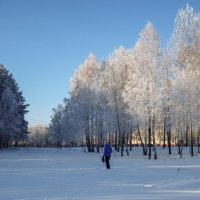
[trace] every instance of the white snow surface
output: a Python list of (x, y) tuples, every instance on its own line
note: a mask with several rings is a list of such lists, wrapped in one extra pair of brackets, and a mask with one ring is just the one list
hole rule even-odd
[(141, 200), (151, 199), (155, 200), (159, 199), (166, 200), (200, 200), (200, 160), (199, 155), (190, 158), (189, 150), (185, 148), (182, 160), (177, 153), (177, 148), (174, 148), (171, 157), (167, 153), (167, 149), (157, 149), (158, 155), (158, 160), (148, 160), (142, 153), (142, 149), (137, 147), (133, 149), (129, 156), (120, 157), (120, 153), (113, 152), (110, 162), (111, 166), (110, 170), (105, 169), (105, 164), (101, 160), (102, 153), (86, 153), (78, 148), (65, 148), (61, 149), (49, 148), (24, 148), (12, 149), (0, 151), (0, 199), (3, 200), (91, 200)]

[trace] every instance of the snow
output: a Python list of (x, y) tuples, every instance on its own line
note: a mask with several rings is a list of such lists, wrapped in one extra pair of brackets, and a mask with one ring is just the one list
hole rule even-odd
[(190, 157), (188, 149), (184, 149), (183, 159), (179, 158), (176, 147), (173, 150), (173, 155), (169, 156), (166, 149), (161, 148), (157, 150), (158, 154), (158, 160), (149, 160), (143, 156), (141, 148), (134, 148), (129, 157), (128, 156), (120, 157), (120, 153), (114, 152), (111, 159), (111, 170), (105, 169), (105, 164), (101, 162), (101, 153), (84, 153), (81, 149), (67, 148), (63, 149), (47, 148), (20, 148), (16, 149), (4, 150), (0, 152), (0, 199), (5, 200), (89, 200), (131, 200), (160, 199), (171, 200), (188, 199), (195, 200), (200, 199), (200, 160), (198, 155), (194, 157)]

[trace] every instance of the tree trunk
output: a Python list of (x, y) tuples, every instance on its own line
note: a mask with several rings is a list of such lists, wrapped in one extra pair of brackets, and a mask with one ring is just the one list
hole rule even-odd
[(0, 147), (2, 151), (3, 148), (3, 137), (0, 133)]
[(168, 151), (170, 156), (171, 154), (171, 129), (169, 127), (169, 130), (167, 132), (167, 136), (168, 138), (167, 137), (168, 143)]
[(151, 159), (151, 116), (149, 116), (148, 123), (148, 159)]
[(197, 142), (198, 148), (198, 153), (200, 153), (200, 143), (199, 145), (200, 141), (200, 128), (199, 126), (198, 137), (198, 144)]
[(133, 134), (131, 129), (130, 133), (129, 137), (130, 135), (129, 139), (130, 137), (129, 143), (130, 147), (129, 145), (129, 150), (132, 151), (132, 144)]
[(157, 159), (157, 150), (155, 145), (154, 148), (154, 159)]
[(168, 147), (169, 155), (171, 155), (171, 128), (170, 119), (170, 115), (168, 119), (167, 130), (167, 135)]
[(93, 151), (92, 150), (91, 147), (90, 138), (88, 133), (86, 133), (86, 143), (88, 151), (89, 152)]
[(121, 155), (123, 158), (124, 147), (125, 139), (124, 138), (124, 134), (122, 135), (121, 146)]
[(179, 146), (180, 150), (180, 158), (182, 158), (182, 154), (183, 146), (183, 139), (181, 139), (180, 142)]
[(186, 147), (188, 147), (188, 145), (189, 141), (188, 143), (189, 139), (188, 140), (189, 136), (188, 138), (189, 132), (189, 128), (187, 124), (186, 129)]
[(191, 156), (194, 156), (194, 147), (193, 149), (194, 145), (194, 141), (193, 134), (192, 125), (191, 123), (191, 128), (190, 132), (191, 132), (190, 136), (192, 136), (190, 138), (191, 142), (190, 140), (191, 148)]
[(152, 129), (153, 143), (153, 149), (154, 151), (156, 146), (155, 135), (155, 113), (153, 116), (152, 125)]
[(163, 148), (167, 147), (166, 146), (165, 142), (166, 140), (166, 116), (164, 120), (164, 125), (163, 130), (164, 128), (163, 133)]
[(128, 147), (129, 135), (127, 131), (126, 145), (125, 143), (126, 147), (126, 151), (128, 157), (129, 156), (129, 152)]
[(147, 150), (146, 152), (145, 146), (142, 139), (139, 127), (139, 124), (137, 122), (137, 128), (139, 137), (143, 148), (143, 155), (147, 155)]
[(120, 121), (119, 116), (118, 103), (117, 98), (116, 91), (114, 91), (115, 95), (114, 93), (115, 102), (116, 114), (117, 121), (118, 135), (118, 143), (117, 152), (119, 152), (121, 140), (121, 136)]
[(115, 130), (115, 145), (114, 145), (116, 152), (117, 150), (117, 130)]

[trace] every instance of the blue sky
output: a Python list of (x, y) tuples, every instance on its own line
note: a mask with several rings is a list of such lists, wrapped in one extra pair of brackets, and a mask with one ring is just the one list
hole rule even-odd
[(177, 11), (188, 3), (197, 11), (200, 11), (200, 0), (98, 0), (0, 0), (0, 61), (14, 76), (20, 87), (26, 100), (30, 104), (29, 113), (25, 116), (31, 125), (39, 123), (48, 124), (51, 116), (53, 107), (57, 107), (58, 103), (62, 103), (63, 97), (69, 97), (70, 78), (78, 67), (83, 63), (90, 51), (99, 59), (106, 58), (113, 50), (119, 46), (123, 46), (127, 48), (133, 47), (139, 36), (139, 34), (149, 19), (152, 22), (160, 35), (164, 48), (173, 30), (174, 21)]

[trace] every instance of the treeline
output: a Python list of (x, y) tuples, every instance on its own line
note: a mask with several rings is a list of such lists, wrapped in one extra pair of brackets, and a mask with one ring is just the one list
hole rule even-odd
[(154, 158), (156, 158), (156, 143), (161, 143), (163, 147), (168, 146), (170, 155), (172, 143), (179, 146), (179, 153), (181, 154), (183, 146), (190, 146), (191, 157), (194, 155), (194, 145), (199, 145), (200, 133), (200, 23), (200, 16), (198, 12), (194, 12), (193, 8), (186, 4), (186, 7), (179, 10), (175, 19), (174, 30), (170, 38), (169, 43), (166, 49), (162, 49), (160, 37), (152, 24), (149, 21), (142, 31), (138, 40), (134, 47), (130, 49), (126, 49), (122, 47), (116, 48), (107, 59), (100, 61), (97, 60), (94, 55), (90, 54), (85, 61), (75, 73), (71, 81), (71, 86), (70, 99), (64, 101), (64, 104), (58, 106), (54, 111), (48, 132), (54, 137), (56, 142), (61, 145), (68, 139), (82, 139), (89, 151), (93, 151), (101, 146), (107, 139), (113, 144), (116, 150), (121, 152), (121, 156), (126, 148), (128, 153), (128, 144), (131, 150), (131, 144), (134, 139), (139, 140), (143, 148), (143, 152), (150, 160), (152, 157), (152, 147), (154, 151)]
[(28, 128), (28, 122), (24, 119), (25, 114), (29, 111), (27, 111), (28, 104), (25, 103), (25, 100), (21, 91), (20, 91), (16, 81), (13, 76), (4, 66), (0, 64), (0, 148), (7, 148), (12, 145), (18, 146), (19, 143), (25, 141), (26, 138), (27, 140)]

